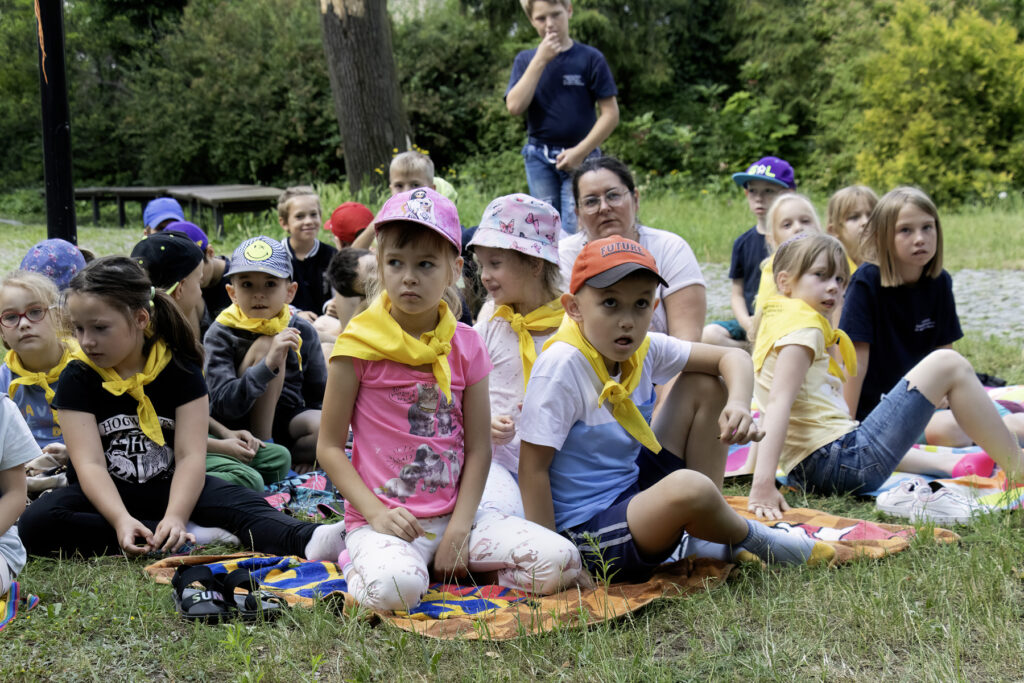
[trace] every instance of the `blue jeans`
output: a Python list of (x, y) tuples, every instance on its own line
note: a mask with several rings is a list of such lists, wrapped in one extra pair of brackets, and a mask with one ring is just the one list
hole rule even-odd
[[(552, 205), (560, 214), (563, 230), (570, 235), (577, 231), (577, 226), (572, 188), (572, 173), (556, 169), (556, 157), (566, 148), (539, 144), (527, 143), (522, 150), (530, 195)], [(587, 158), (601, 156), (600, 149), (595, 149)]]
[(888, 478), (924, 429), (936, 407), (916, 389), (908, 389), (908, 381), (904, 378), (888, 393), (857, 428), (813, 452), (789, 472), (788, 479), (791, 485), (826, 495), (874, 491)]

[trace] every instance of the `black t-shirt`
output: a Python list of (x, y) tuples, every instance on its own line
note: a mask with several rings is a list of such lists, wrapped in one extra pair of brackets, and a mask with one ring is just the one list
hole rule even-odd
[(205, 395), (207, 390), (200, 366), (189, 364), (185, 369), (173, 359), (152, 382), (145, 386), (145, 393), (152, 403), (159, 418), (166, 445), (160, 446), (143, 433), (139, 425), (136, 399), (126, 394), (117, 397), (101, 387), (103, 380), (92, 368), (78, 360), (71, 361), (62, 373), (53, 402), (55, 408), (91, 413), (95, 416), (109, 472), (116, 482), (136, 484), (170, 479), (175, 467), (173, 453), (176, 408)]
[(215, 257), (225, 261), (226, 265), (225, 270), (221, 278), (216, 282), (212, 283), (209, 287), (202, 289), (202, 294), (206, 307), (206, 314), (211, 320), (216, 318), (224, 309), (231, 305), (232, 302), (226, 290), (225, 285), (230, 283), (230, 278), (228, 272), (229, 260), (225, 257)]
[(744, 297), (749, 314), (754, 315), (754, 301), (760, 285), (761, 273), (760, 265), (769, 254), (765, 236), (757, 231), (756, 225), (737, 237), (733, 244), (730, 266), (728, 277), (732, 280), (742, 279)]
[(327, 275), (329, 263), (332, 257), (338, 251), (333, 247), (317, 240), (313, 249), (302, 261), (296, 258), (290, 246), (289, 239), (283, 241), (290, 256), (293, 269), (293, 279), (298, 285), (296, 294), (291, 304), (300, 310), (311, 311), (318, 315), (322, 314), (324, 304), (333, 297), (333, 293)]
[(858, 268), (851, 279), (846, 295), (840, 326), (854, 342), (866, 342), (871, 345), (869, 360), (856, 415), (862, 421), (879, 402), (884, 394), (890, 391), (903, 376), (927, 355), (939, 347), (950, 344), (963, 336), (955, 306), (950, 275), (943, 270), (937, 278), (923, 277), (916, 283), (890, 287), (881, 287), (879, 267), (866, 262)]

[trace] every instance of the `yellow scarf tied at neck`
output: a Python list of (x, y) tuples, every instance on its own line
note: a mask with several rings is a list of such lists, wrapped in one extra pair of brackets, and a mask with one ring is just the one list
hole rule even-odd
[(600, 407), (606, 399), (613, 405), (612, 415), (621, 426), (634, 438), (654, 453), (660, 452), (661, 447), (652, 429), (630, 397), (638, 385), (642, 374), (643, 364), (650, 345), (650, 338), (646, 336), (643, 342), (630, 358), (620, 364), (622, 381), (618, 382), (611, 378), (603, 357), (583, 335), (577, 323), (566, 315), (557, 332), (544, 344), (543, 350), (559, 340), (579, 349), (604, 385), (596, 404)]
[(77, 342), (71, 339), (67, 339), (62, 342), (64, 346), (64, 351), (60, 360), (53, 368), (44, 372), (34, 372), (24, 367), (18, 354), (10, 349), (5, 356), (4, 362), (14, 375), (9, 386), (9, 395), (12, 401), (15, 397), (18, 385), (33, 386), (39, 386), (44, 390), (46, 402), (51, 404), (55, 394), (50, 385), (58, 380), (61, 373), (71, 359), (74, 352), (79, 350)]
[[(276, 335), (288, 327), (292, 316), (290, 308), (286, 303), (281, 310), (274, 318), (250, 318), (234, 302), (217, 316), (216, 322), (231, 328), (247, 331), (269, 336)], [(295, 349), (299, 370), (302, 371), (302, 357), (299, 349)]]
[(389, 360), (411, 366), (430, 365), (435, 379), (447, 400), (451, 402), (451, 371), (447, 356), (451, 350), (451, 341), (455, 333), (457, 321), (445, 302), (441, 301), (438, 308), (439, 321), (435, 329), (421, 335), (418, 340), (405, 332), (390, 313), (392, 304), (387, 292), (382, 292), (366, 310), (353, 318), (337, 340), (331, 357), (348, 356), (370, 361)]
[(504, 305), (498, 307), (491, 319), (500, 318), (505, 319), (519, 338), (519, 349), (522, 361), (524, 388), (528, 383), (533, 364), (536, 359), (536, 351), (533, 338), (529, 331), (540, 331), (560, 326), (565, 314), (559, 297), (552, 301), (545, 304), (524, 315), (516, 313), (510, 306)]
[(137, 410), (140, 428), (146, 436), (162, 447), (166, 443), (155, 408), (150, 400), (145, 394), (144, 387), (155, 379), (164, 369), (172, 358), (173, 354), (162, 339), (156, 338), (152, 344), (142, 372), (137, 373), (126, 379), (122, 379), (113, 368), (101, 368), (93, 363), (83, 351), (77, 350), (72, 357), (83, 362), (94, 370), (103, 379), (102, 388), (114, 396), (128, 394), (137, 401)]
[[(844, 331), (832, 328), (828, 320), (803, 300), (780, 295), (769, 298), (764, 304), (763, 317), (757, 334), (753, 357), (755, 371), (760, 371), (765, 359), (779, 339), (799, 329), (811, 328), (820, 330), (823, 334), (826, 348), (838, 343), (840, 354), (849, 376), (857, 375), (857, 360), (853, 343)], [(847, 377), (834, 358), (829, 356), (829, 373), (845, 382)]]

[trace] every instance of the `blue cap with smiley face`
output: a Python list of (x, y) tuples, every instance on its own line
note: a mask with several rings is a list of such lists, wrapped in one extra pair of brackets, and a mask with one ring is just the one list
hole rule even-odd
[(245, 240), (233, 253), (228, 270), (231, 275), (254, 272), (259, 272), (286, 279), (290, 279), (293, 273), (291, 260), (283, 245), (278, 240), (262, 235)]

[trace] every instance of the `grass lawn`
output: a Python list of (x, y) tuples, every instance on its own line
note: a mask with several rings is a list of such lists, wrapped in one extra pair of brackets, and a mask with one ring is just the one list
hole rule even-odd
[[(530, 679), (595, 680), (1020, 680), (1024, 668), (1024, 533), (1019, 512), (983, 519), (970, 528), (958, 528), (964, 539), (957, 545), (934, 544), (925, 532), (908, 551), (879, 561), (864, 560), (835, 569), (740, 570), (725, 586), (687, 597), (664, 599), (628, 618), (586, 629), (566, 629), (503, 643), (434, 641), (336, 612), (330, 604), (291, 611), (273, 624), (208, 626), (186, 623), (175, 614), (170, 587), (153, 583), (141, 572), (146, 561), (106, 558), (72, 561), (32, 560), (20, 578), (26, 590), (42, 597), (42, 605), (0, 632), (0, 677), (4, 680), (309, 680), (465, 680), (506, 681)], [(644, 199), (640, 215), (646, 224), (677, 230), (688, 239), (702, 262), (727, 263), (731, 241), (750, 221), (742, 197), (681, 199), (663, 196)], [(947, 268), (1021, 268), (1024, 264), (1024, 237), (1018, 212), (992, 208), (944, 216)], [(1024, 383), (1021, 340), (1000, 340), (971, 333), (956, 346), (980, 368), (1016, 383)], [(0, 226), (0, 271), (16, 267), (28, 246), (46, 235), (43, 226)], [(125, 253), (141, 234), (138, 226), (124, 229), (82, 227), (79, 241), (101, 253)], [(872, 520), (883, 520), (871, 503), (855, 499), (789, 496), (791, 504)], [(225, 252), (245, 234), (280, 234), (274, 221), (232, 217)], [(467, 223), (473, 223), (487, 200), (468, 196), (459, 200)], [(727, 485), (726, 494), (746, 495), (750, 481)]]

